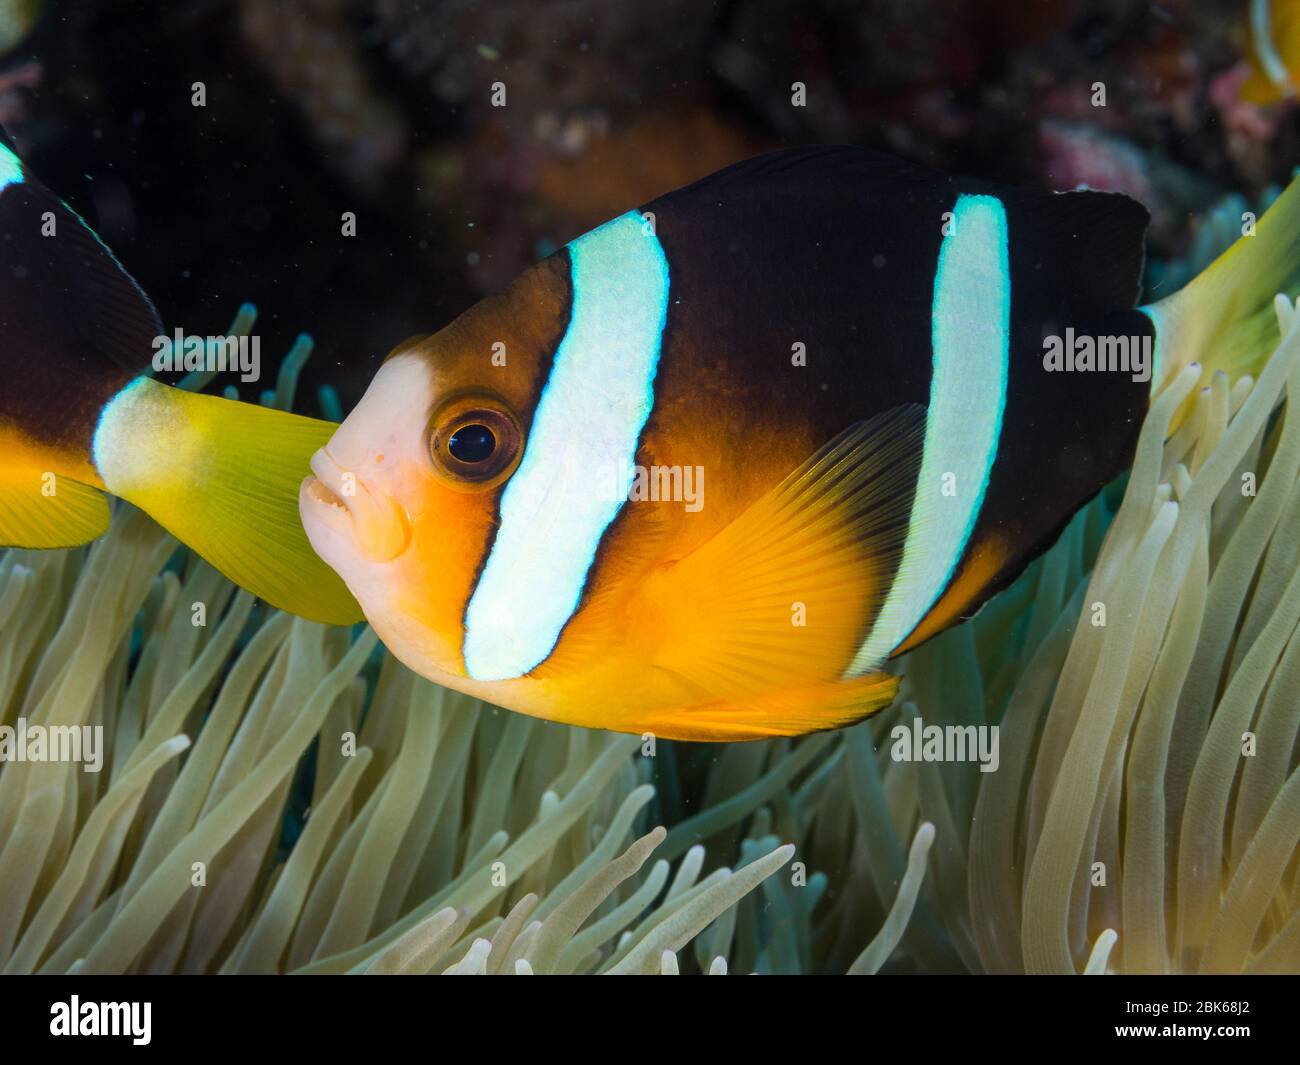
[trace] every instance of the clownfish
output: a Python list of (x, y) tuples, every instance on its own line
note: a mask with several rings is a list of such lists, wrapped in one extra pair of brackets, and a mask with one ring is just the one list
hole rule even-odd
[(81, 218), (32, 176), (0, 136), (0, 222), (10, 269), (0, 290), (6, 382), (0, 393), (0, 546), (60, 548), (91, 542), (109, 526), (109, 494), (134, 502), (238, 584), (293, 614), (341, 625), (366, 617), (399, 659), (428, 678), (517, 711), (580, 725), (687, 739), (736, 740), (845, 726), (891, 703), (899, 681), (882, 666), (973, 613), (1053, 542), (1075, 511), (1128, 464), (1152, 390), (1196, 353), (1210, 353), (1202, 373), (1255, 374), (1277, 338), (1270, 297), (1297, 289), (1297, 194), (1290, 188), (1243, 239), (1179, 294), (1136, 308), (1147, 212), (1117, 193), (1036, 193), (956, 178), (855, 148), (802, 149), (752, 159), (625, 214), (578, 238), (436, 334), (399, 344), (342, 425), (165, 386), (146, 372), (163, 330), (149, 298)]
[(1241, 98), (1248, 103), (1269, 104), (1296, 97), (1296, 71), (1300, 66), (1300, 4), (1293, 0), (1251, 0), (1248, 18), (1247, 73), (1240, 90)]
[(0, 333), (4, 339), (0, 393), (0, 547), (63, 548), (87, 543), (105, 532), (110, 522), (109, 494), (134, 502), (230, 578), (274, 605), (316, 620), (344, 624), (359, 620), (362, 612), (338, 576), (313, 553), (298, 517), (298, 492), (311, 455), (331, 437), (335, 424), (168, 386), (148, 376), (164, 334), (152, 302), (83, 219), (35, 178), (0, 133), (0, 237), (3, 241), (4, 275), (0, 290)]
[(359, 403), (314, 457), (298, 503), (313, 548), (341, 577), (390, 651), (420, 675), (515, 711), (583, 726), (693, 740), (740, 740), (845, 726), (891, 703), (899, 683), (885, 664), (974, 613), (1054, 542), (1073, 514), (1129, 464), (1154, 389), (1198, 355), (1205, 373), (1255, 374), (1278, 338), (1271, 298), (1298, 289), (1300, 198), (1293, 185), (1240, 241), (1179, 294), (1137, 308), (1148, 213), (1138, 202), (1112, 192), (1033, 192), (950, 176), (854, 147), (781, 151), (744, 162), (620, 216), (576, 239), (435, 334), (406, 341), (390, 352)]

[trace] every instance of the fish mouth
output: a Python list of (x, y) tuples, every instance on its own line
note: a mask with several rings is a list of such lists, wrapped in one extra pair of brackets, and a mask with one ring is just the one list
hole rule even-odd
[(324, 446), (311, 457), (310, 466), (314, 476), (308, 477), (302, 488), (313, 500), (350, 514), (351, 510), (345, 497), (356, 498), (356, 477), (348, 484), (348, 479), (351, 475), (331, 457)]
[(342, 498), (333, 491), (315, 475), (306, 478), (303, 484), (303, 491), (313, 501), (342, 511), (344, 515), (348, 513), (348, 508)]
[(321, 448), (311, 457), (310, 464), (313, 474), (305, 479), (300, 489), (300, 510), (310, 535), (312, 521), (335, 535), (346, 537), (370, 562), (389, 562), (405, 551), (411, 540), (410, 522), (403, 508), (387, 495), (372, 489), (358, 477), (335, 461), (326, 448)]

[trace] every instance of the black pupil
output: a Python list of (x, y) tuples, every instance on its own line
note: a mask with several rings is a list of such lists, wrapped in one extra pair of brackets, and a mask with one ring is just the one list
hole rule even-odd
[(487, 426), (476, 423), (461, 427), (448, 440), (448, 449), (451, 455), (459, 461), (470, 464), (482, 462), (491, 456), (496, 446), (495, 436)]

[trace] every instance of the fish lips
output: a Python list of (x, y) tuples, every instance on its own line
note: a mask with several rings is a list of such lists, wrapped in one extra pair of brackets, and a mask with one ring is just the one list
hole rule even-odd
[(390, 562), (405, 552), (412, 540), (410, 522), (403, 508), (387, 495), (370, 487), (359, 477), (336, 462), (325, 447), (311, 458), (312, 475), (306, 478), (300, 488), (299, 505), (302, 521), (314, 548), (321, 557), (337, 569), (339, 550), (350, 548), (371, 563)]

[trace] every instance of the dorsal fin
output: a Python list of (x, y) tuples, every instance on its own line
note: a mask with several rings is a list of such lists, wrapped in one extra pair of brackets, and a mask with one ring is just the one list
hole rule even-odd
[[(1093, 311), (1115, 311), (1133, 307), (1138, 297), (1144, 261), (1144, 238), (1150, 215), (1141, 203), (1122, 193), (1090, 190), (1056, 191), (1011, 186), (951, 175), (927, 166), (854, 145), (821, 145), (769, 152), (737, 163), (646, 205), (647, 211), (685, 199), (764, 218), (767, 224), (790, 227), (795, 235), (818, 230), (800, 222), (805, 216), (833, 212), (843, 225), (873, 227), (871, 220), (854, 216), (879, 211), (891, 219), (910, 215), (909, 224), (939, 228), (940, 218), (930, 216), (933, 205), (951, 204), (959, 193), (993, 195), (1003, 202), (1010, 218), (1018, 251), (1054, 290), (1066, 295), (1068, 307)], [(929, 277), (918, 275), (917, 283), (924, 286)], [(918, 253), (927, 247), (924, 241), (916, 242)]]
[(23, 260), (28, 255), (38, 267), (51, 270), (50, 281), (62, 282), (51, 296), (58, 297), (87, 341), (118, 366), (134, 375), (147, 366), (152, 340), (162, 332), (160, 319), (149, 297), (84, 219), (49, 189), (23, 164), (7, 134), (0, 128), (0, 156), (11, 177), (0, 193), (0, 223), (5, 229), (8, 259), (32, 271), (33, 265)]

